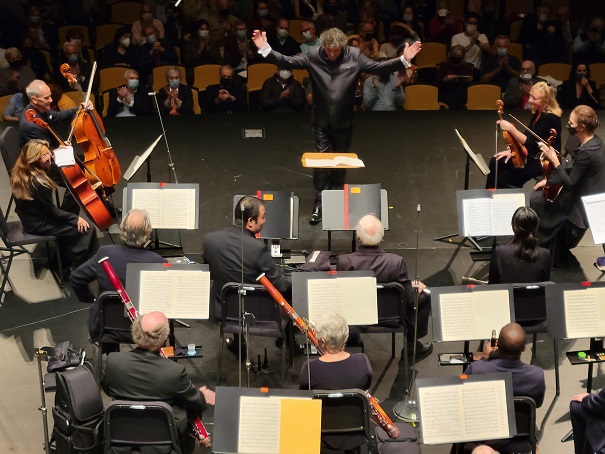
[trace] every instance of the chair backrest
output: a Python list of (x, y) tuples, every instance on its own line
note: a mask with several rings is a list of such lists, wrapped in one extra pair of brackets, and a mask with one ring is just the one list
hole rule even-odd
[(405, 300), (406, 296), (404, 287), (399, 282), (393, 282), (389, 283), (383, 283), (377, 284), (378, 323), (391, 323), (405, 326), (405, 318), (406, 304)]
[(117, 292), (107, 291), (98, 296), (98, 302), (99, 311), (100, 337), (101, 338), (110, 332), (118, 333), (122, 336), (130, 337), (130, 332), (132, 324), (129, 318), (125, 313), (125, 306)]
[(96, 26), (96, 32), (95, 49), (97, 50), (101, 49), (113, 41), (116, 31), (125, 24), (119, 23), (109, 23)]
[(523, 396), (516, 396), (514, 399), (514, 407), (515, 413), (517, 434), (516, 437), (527, 437), (531, 446), (531, 452), (536, 453), (537, 438), (536, 435), (536, 403), (532, 398)]
[(51, 62), (52, 60), (51, 56), (51, 52), (47, 50), (41, 49), (39, 49), (39, 50), (44, 57), (48, 66), (48, 68), (52, 70), (53, 66)]
[(194, 76), (193, 87), (197, 88), (198, 90), (203, 91), (210, 85), (214, 85), (220, 83), (220, 69), (221, 65), (215, 64), (207, 64), (194, 67)]
[(538, 71), (538, 76), (542, 77), (546, 76), (550, 76), (557, 80), (561, 81), (565, 81), (569, 79), (569, 73), (571, 69), (571, 65), (566, 63), (547, 63), (539, 66)]
[(373, 445), (373, 438), (371, 431), (369, 409), (369, 405), (364, 391), (357, 389), (348, 389), (344, 390), (314, 390), (314, 398), (322, 400), (322, 406), (321, 429), (322, 436), (326, 434), (340, 434), (349, 438), (351, 442), (351, 446), (341, 446), (342, 449), (351, 450), (361, 446), (365, 441)]
[(127, 24), (131, 24), (140, 18), (140, 15), (142, 3), (135, 1), (123, 1), (111, 5), (111, 20), (115, 22), (121, 22)]
[(88, 47), (92, 45), (90, 40), (88, 27), (81, 25), (65, 25), (58, 28), (57, 33), (58, 31), (58, 48), (61, 49), (63, 45), (66, 41), (66, 36), (68, 31), (72, 28), (77, 28), (81, 33), (83, 38), (82, 45)]
[(597, 86), (598, 87), (605, 82), (605, 63), (592, 63), (590, 65), (591, 79), (594, 80)]
[(416, 56), (414, 61), (418, 68), (429, 66), (435, 66), (441, 62), (446, 60), (446, 54), (447, 50), (446, 45), (442, 43), (432, 42), (427, 42), (422, 44), (422, 51)]
[(523, 46), (521, 43), (515, 42), (511, 42), (509, 43), (508, 52), (509, 54), (514, 56), (518, 58), (521, 63), (523, 60)]
[(248, 76), (247, 83), (247, 89), (249, 94), (252, 91), (260, 90), (265, 80), (274, 75), (277, 71), (277, 66), (273, 64), (267, 63), (259, 63), (248, 66), (247, 72)]
[(172, 409), (167, 403), (159, 401), (152, 401), (144, 402), (115, 400), (106, 408), (104, 421), (105, 437), (105, 452), (110, 452), (111, 448), (127, 448), (131, 447), (141, 452), (146, 452), (140, 447), (149, 446), (163, 446), (175, 453), (181, 453), (176, 426)]
[(186, 71), (185, 67), (177, 65), (161, 65), (153, 68), (152, 78), (152, 90), (157, 93), (162, 87), (166, 85), (166, 72), (170, 67), (175, 66), (180, 70), (181, 77), (182, 83), (187, 84)]
[(309, 72), (305, 69), (293, 69), (292, 71), (292, 75), (296, 80), (302, 84), (303, 84), (304, 79), (309, 76)]
[(467, 88), (467, 101), (466, 106), (468, 110), (498, 110), (497, 102), (502, 96), (501, 88), (497, 85), (487, 84), (478, 84), (476, 85), (472, 85)]
[[(256, 323), (269, 322), (279, 322), (287, 317), (284, 311), (280, 309), (265, 288), (259, 284), (245, 284), (244, 288), (246, 292), (244, 299), (244, 311), (254, 314)], [(239, 320), (239, 296), (238, 292), (240, 284), (235, 282), (229, 282), (224, 285), (221, 292), (222, 310), (222, 321), (233, 321)]]
[(513, 294), (515, 321), (521, 324), (524, 322), (535, 322), (547, 320), (546, 308), (545, 287), (555, 283), (551, 281), (531, 283), (513, 283)]
[(201, 108), (199, 102), (199, 92), (197, 88), (193, 87), (192, 87), (193, 107), (194, 114), (199, 115), (201, 114)]
[(99, 86), (98, 90), (100, 94), (101, 93), (110, 89), (118, 87), (125, 84), (124, 75), (125, 71), (130, 67), (126, 66), (115, 66), (113, 67), (104, 68), (99, 71)]
[(405, 95), (404, 110), (439, 110), (438, 93), (437, 87), (431, 85), (419, 84), (413, 84), (405, 87), (404, 91)]
[(291, 19), (290, 21), (290, 25), (289, 34), (299, 43), (303, 44), (306, 40), (302, 34), (302, 26), (303, 20), (299, 19)]
[[(83, 98), (80, 92), (78, 91), (67, 91), (69, 92), (64, 92), (63, 95), (69, 98), (74, 102), (76, 106), (78, 106), (83, 102)], [(94, 93), (90, 93), (90, 99), (92, 103), (96, 106)]]
[(106, 91), (102, 93), (102, 109), (101, 113), (102, 117), (106, 117), (107, 115), (109, 105), (110, 101), (109, 95), (109, 91)]
[(13, 167), (20, 154), (21, 150), (19, 143), (19, 133), (17, 128), (9, 125), (0, 135), (0, 151), (8, 174), (10, 175)]
[[(8, 95), (0, 97), (0, 116), (3, 116), (3, 113), (6, 108), (8, 105), (13, 95)], [(0, 117), (0, 121), (4, 119)]]

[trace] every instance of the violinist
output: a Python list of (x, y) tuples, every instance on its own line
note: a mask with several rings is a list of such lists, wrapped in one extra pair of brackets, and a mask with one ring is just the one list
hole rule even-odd
[(170, 67), (166, 72), (166, 78), (167, 84), (157, 93), (159, 109), (162, 115), (170, 115), (193, 114), (193, 94), (190, 87), (182, 83), (182, 77), (179, 68), (175, 67)]
[[(552, 163), (554, 169), (549, 177), (536, 184), (534, 189), (540, 190), (533, 194), (530, 201), (532, 208), (538, 212), (540, 219), (538, 235), (542, 245), (551, 249), (555, 265), (564, 265), (569, 256), (569, 250), (578, 244), (589, 225), (581, 198), (583, 196), (605, 192), (605, 143), (595, 132), (599, 124), (595, 111), (590, 106), (580, 105), (573, 110), (566, 126), (570, 135), (578, 137), (580, 145), (569, 153), (573, 159), (569, 162), (561, 160), (552, 147), (544, 147), (544, 157)], [(545, 185), (563, 184), (563, 190), (554, 202), (546, 202), (541, 195), (541, 188)]]
[(58, 187), (49, 174), (49, 169), (52, 163), (52, 154), (49, 148), (49, 144), (46, 140), (32, 139), (25, 144), (11, 172), (10, 181), (16, 205), (16, 211), (22, 223), (25, 232), (36, 235), (52, 235), (58, 238), (62, 261), (65, 268), (78, 266), (92, 256), (98, 247), (95, 229), (84, 219), (78, 215), (56, 207), (53, 203), (53, 191)]
[[(502, 131), (506, 131), (520, 146), (524, 146), (527, 151), (527, 162), (523, 168), (514, 167), (511, 157), (511, 149), (499, 152), (490, 161), (489, 165), (490, 171), (486, 183), (486, 188), (494, 188), (496, 183), (496, 160), (498, 160), (497, 183), (497, 188), (522, 188), (527, 181), (542, 176), (543, 172), (540, 160), (541, 151), (537, 140), (531, 134), (517, 129), (514, 124), (506, 120), (496, 121)], [(561, 142), (560, 138), (561, 124), (560, 116), (562, 112), (555, 98), (555, 91), (545, 82), (538, 82), (531, 89), (529, 95), (529, 102), (533, 115), (527, 127), (540, 137), (546, 141), (550, 135), (550, 130), (554, 129), (557, 133), (552, 145), (557, 150), (561, 150)]]

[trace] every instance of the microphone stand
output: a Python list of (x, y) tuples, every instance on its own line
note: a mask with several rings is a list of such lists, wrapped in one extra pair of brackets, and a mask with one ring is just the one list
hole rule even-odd
[[(250, 388), (250, 374), (252, 363), (250, 359), (249, 344), (249, 327), (255, 325), (255, 318), (253, 314), (245, 311), (244, 297), (246, 293), (244, 286), (244, 206), (240, 200), (241, 224), (241, 245), (241, 266), (240, 287), (238, 291), (238, 300), (239, 306), (238, 310), (239, 318), (238, 322), (240, 327), (238, 347), (238, 360), (241, 360), (243, 349), (243, 342), (245, 342), (247, 382), (247, 387)], [(242, 368), (240, 363), (238, 378), (238, 386), (242, 388)]]
[[(419, 294), (418, 290), (419, 286), (418, 263), (419, 245), (419, 234), (421, 205), (417, 204), (417, 225), (415, 269), (414, 273), (416, 281), (416, 285), (412, 282), (413, 287), (417, 290), (415, 291), (414, 310), (414, 328), (411, 377), (409, 386), (406, 392), (405, 398), (394, 406), (393, 410), (395, 417), (401, 420), (415, 424), (420, 421), (417, 402), (411, 399), (412, 392), (415, 379), (416, 363), (417, 330), (419, 299)], [(404, 354), (408, 354), (407, 349), (405, 349)], [(405, 341), (407, 343), (407, 334)], [(406, 360), (403, 364), (407, 364)], [(408, 371), (406, 369), (406, 376)]]

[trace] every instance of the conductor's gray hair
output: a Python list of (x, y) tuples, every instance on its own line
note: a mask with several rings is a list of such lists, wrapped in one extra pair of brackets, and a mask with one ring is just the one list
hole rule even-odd
[(152, 225), (147, 211), (139, 209), (131, 209), (124, 216), (120, 225), (120, 237), (127, 247), (143, 247), (150, 238), (152, 233)]
[(361, 218), (356, 226), (356, 233), (358, 238), (363, 245), (370, 246), (376, 246), (381, 243), (384, 236), (384, 227), (381, 221), (375, 216), (370, 214)]
[(320, 40), (325, 48), (344, 48), (347, 44), (348, 39), (346, 35), (338, 28), (334, 27), (324, 31), (320, 36)]
[(340, 315), (335, 312), (328, 312), (319, 317), (313, 325), (318, 340), (323, 339), (326, 343), (326, 349), (328, 353), (337, 353), (343, 350), (349, 335), (349, 329), (346, 320)]

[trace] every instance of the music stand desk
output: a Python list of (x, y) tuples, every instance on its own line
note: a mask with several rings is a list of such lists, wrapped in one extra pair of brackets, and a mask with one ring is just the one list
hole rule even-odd
[(359, 159), (357, 154), (353, 153), (326, 153), (312, 152), (308, 152), (303, 154), (301, 160), (303, 167), (310, 168), (342, 169), (347, 169), (360, 168), (359, 166), (343, 165), (331, 166), (323, 167), (313, 167), (307, 166), (306, 161), (308, 159), (334, 159), (338, 157), (344, 157), (348, 158)]

